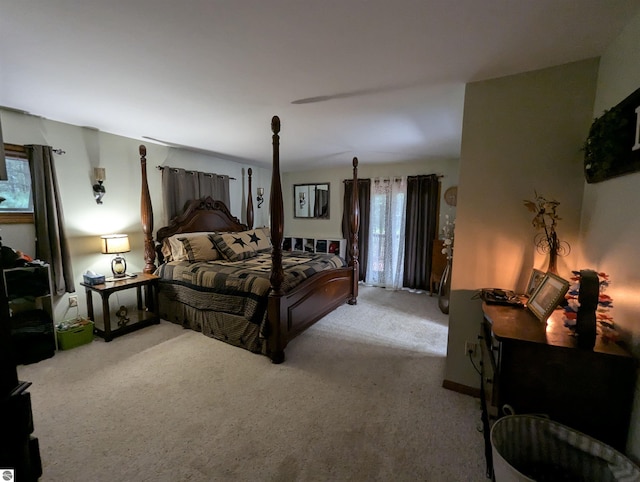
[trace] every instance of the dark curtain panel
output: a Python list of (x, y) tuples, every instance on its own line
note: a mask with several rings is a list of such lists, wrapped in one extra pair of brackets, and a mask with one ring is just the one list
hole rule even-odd
[(167, 223), (176, 216), (182, 213), (186, 205), (192, 200), (210, 196), (214, 199), (221, 201), (228, 207), (230, 202), (229, 189), (229, 177), (215, 174), (192, 171), (188, 171), (184, 169), (165, 166), (162, 172), (162, 178), (164, 210)]
[(26, 145), (25, 149), (29, 160), (32, 182), (36, 239), (36, 258), (46, 262), (50, 265), (53, 288), (53, 292), (58, 295), (75, 292), (74, 281), (69, 248), (65, 232), (61, 200), (54, 166), (52, 149), (50, 146)]
[(409, 176), (407, 186), (406, 224), (405, 241), (404, 275), (403, 286), (407, 288), (428, 290), (431, 270), (433, 243), (437, 236), (438, 214), (438, 203), (440, 184), (437, 174), (431, 175)]
[[(359, 261), (359, 280), (364, 280), (366, 276), (366, 270), (368, 258), (368, 242), (370, 215), (370, 203), (371, 179), (358, 179), (358, 193), (359, 199), (360, 221), (358, 233)], [(350, 251), (351, 227), (351, 198), (353, 190), (353, 180), (345, 180), (345, 188), (343, 206), (342, 233), (347, 242), (346, 257), (347, 262), (351, 262)]]
[(314, 218), (326, 218), (328, 217), (329, 195), (329, 191), (316, 189), (315, 191), (314, 212)]

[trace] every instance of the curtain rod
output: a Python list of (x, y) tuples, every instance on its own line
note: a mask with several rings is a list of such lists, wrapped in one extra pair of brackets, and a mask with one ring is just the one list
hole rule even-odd
[[(177, 172), (177, 168), (172, 168), (168, 166), (156, 166), (157, 169), (162, 171), (163, 170), (167, 167), (171, 169), (176, 169)], [(202, 173), (205, 174), (205, 175), (223, 177), (222, 175), (219, 175), (211, 173)], [(199, 172), (200, 171), (197, 171), (185, 170), (185, 172), (192, 174)], [(230, 180), (235, 180), (237, 179), (233, 177), (229, 177)]]
[[(407, 176), (407, 178), (412, 177), (427, 176), (431, 176), (429, 175), (409, 175), (411, 176)], [(446, 177), (445, 175), (439, 174), (435, 176), (439, 179)], [(352, 179), (345, 179), (341, 182), (345, 183), (352, 182)], [(371, 178), (357, 178), (360, 180), (371, 180)], [(392, 178), (387, 177), (386, 179), (383, 175), (383, 179), (385, 179), (390, 180)], [(402, 176), (394, 176), (394, 178), (399, 178)], [(375, 179), (377, 178), (373, 178), (376, 183)]]
[(52, 149), (52, 152), (56, 153), (54, 154), (63, 155), (67, 152), (61, 149)]

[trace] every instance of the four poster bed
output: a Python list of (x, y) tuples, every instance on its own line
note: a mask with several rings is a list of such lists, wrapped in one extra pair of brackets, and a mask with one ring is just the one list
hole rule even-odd
[[(253, 208), (251, 184), (252, 169), (248, 169), (247, 226), (232, 216), (224, 203), (209, 198), (192, 201), (183, 214), (173, 219), (168, 226), (158, 229), (155, 241), (152, 236), (153, 217), (146, 171), (146, 147), (140, 146), (142, 179), (141, 216), (144, 239), (145, 273), (155, 273), (160, 276), (158, 294), (160, 317), (234, 345), (266, 355), (275, 363), (284, 362), (284, 350), (290, 340), (343, 303), (356, 304), (358, 292), (358, 228), (359, 222), (358, 189), (353, 188), (351, 230), (355, 234), (348, 242), (351, 261), (347, 264), (338, 256), (282, 252), (284, 218), (279, 158), (280, 119), (275, 115), (272, 120), (273, 158), (270, 209), (270, 228), (253, 228)], [(357, 158), (353, 158), (353, 183), (357, 185)], [(154, 264), (157, 254), (159, 265)]]

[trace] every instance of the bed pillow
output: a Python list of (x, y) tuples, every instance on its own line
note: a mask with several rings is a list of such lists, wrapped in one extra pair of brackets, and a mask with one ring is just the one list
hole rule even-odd
[(258, 252), (269, 250), (271, 250), (272, 246), (270, 239), (270, 235), (269, 228), (258, 228), (251, 230), (240, 233), (243, 237), (254, 250)]
[(165, 262), (169, 262), (173, 260), (173, 257), (171, 249), (168, 238), (165, 238), (162, 242), (161, 247), (161, 251), (164, 261)]
[(221, 259), (221, 256), (216, 247), (209, 236), (212, 233), (204, 232), (196, 233), (182, 233), (174, 235), (169, 238), (169, 245), (171, 249), (171, 256), (173, 261), (178, 261), (187, 260), (192, 262), (199, 261), (211, 261)]
[(249, 236), (246, 235), (247, 232), (235, 233), (211, 234), (210, 237), (220, 253), (227, 261), (237, 261), (257, 256), (257, 251), (251, 246)]

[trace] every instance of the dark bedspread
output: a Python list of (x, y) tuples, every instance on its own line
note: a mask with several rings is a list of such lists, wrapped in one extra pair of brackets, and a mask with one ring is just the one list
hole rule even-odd
[[(231, 314), (241, 316), (252, 323), (259, 324), (264, 320), (270, 286), (271, 256), (270, 252), (264, 252), (255, 257), (236, 262), (222, 261), (193, 262), (185, 261), (169, 262), (160, 266), (156, 272), (160, 277), (160, 288), (168, 297), (197, 309)], [(282, 288), (284, 292), (288, 292), (314, 274), (324, 270), (344, 267), (346, 262), (339, 257), (331, 254), (291, 253), (284, 252), (283, 257), (283, 267), (286, 274)]]

